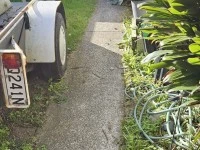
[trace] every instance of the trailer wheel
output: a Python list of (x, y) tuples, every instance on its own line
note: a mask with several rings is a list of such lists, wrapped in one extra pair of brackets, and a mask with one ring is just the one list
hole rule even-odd
[(67, 65), (67, 56), (66, 39), (66, 27), (64, 19), (61, 13), (57, 13), (56, 16), (55, 33), (55, 61), (54, 63), (42, 64), (41, 69), (42, 73), (45, 78), (45, 79), (49, 79), (58, 80), (62, 78), (65, 72)]

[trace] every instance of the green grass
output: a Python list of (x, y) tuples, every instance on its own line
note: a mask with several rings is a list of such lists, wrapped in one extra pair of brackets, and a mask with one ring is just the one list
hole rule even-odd
[(63, 0), (63, 3), (66, 9), (67, 19), (67, 32), (68, 30), (67, 39), (67, 46), (69, 50), (75, 50), (77, 45), (80, 41), (86, 28), (90, 17), (95, 8), (96, 2), (96, 0)]
[[(14, 109), (10, 110), (2, 107), (2, 117), (0, 117), (0, 150), (14, 149), (27, 150), (34, 150), (32, 149), (41, 150), (46, 150), (45, 146), (36, 147), (35, 143), (36, 139), (35, 141), (34, 135), (30, 135), (30, 137), (26, 139), (20, 140), (22, 139), (16, 139), (12, 134), (12, 126), (25, 127), (34, 128), (41, 127), (45, 120), (45, 116), (46, 110), (49, 104), (53, 102), (56, 103), (62, 103), (67, 101), (65, 96), (66, 88), (65, 82), (61, 80), (61, 81), (57, 83), (49, 82), (48, 83), (41, 80), (37, 77), (36, 78), (37, 74), (33, 73), (29, 79), (29, 88), (31, 100), (31, 104), (30, 108), (26, 109)], [(78, 44), (81, 40), (90, 18), (95, 8), (96, 0), (62, 0), (66, 11), (67, 21), (67, 46), (69, 50), (75, 50)], [(18, 2), (22, 0), (12, 0), (14, 2)]]
[[(133, 118), (134, 117), (129, 117), (125, 118), (125, 119), (123, 123), (123, 129), (122, 127), (123, 135), (123, 136), (125, 143), (121, 149), (124, 150), (156, 150), (157, 148), (150, 144), (149, 141), (146, 140), (144, 136), (143, 138), (141, 131), (139, 130), (137, 125)], [(152, 127), (155, 129), (153, 126)]]

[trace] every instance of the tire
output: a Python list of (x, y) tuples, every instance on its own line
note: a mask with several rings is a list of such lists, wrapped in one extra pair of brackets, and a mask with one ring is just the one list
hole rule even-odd
[(66, 27), (64, 19), (61, 13), (57, 13), (56, 15), (55, 32), (55, 61), (54, 63), (50, 63), (42, 64), (41, 66), (41, 70), (42, 74), (46, 80), (52, 79), (53, 80), (58, 80), (62, 78), (63, 77), (67, 67), (67, 56), (66, 39)]

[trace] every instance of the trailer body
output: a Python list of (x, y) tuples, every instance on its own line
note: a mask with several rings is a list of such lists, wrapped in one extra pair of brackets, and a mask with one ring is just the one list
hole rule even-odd
[(11, 2), (8, 0), (1, 0), (0, 3), (0, 15), (4, 13), (6, 11), (11, 7)]
[[(53, 74), (57, 73), (59, 78), (61, 77), (66, 68), (66, 57), (62, 56), (63, 54), (66, 55), (65, 26), (66, 22), (65, 17), (64, 8), (61, 1), (43, 1), (33, 0), (29, 2), (15, 2), (11, 3), (7, 0), (5, 0), (4, 4), (8, 4), (4, 9), (0, 7), (1, 12), (0, 19), (0, 65), (2, 86), (4, 93), (5, 104), (9, 108), (27, 108), (30, 104), (30, 100), (27, 79), (26, 73), (29, 69), (29, 66), (34, 66), (34, 64), (42, 64), (44, 70), (49, 67), (55, 70), (45, 70), (48, 74), (52, 73)], [(52, 72), (57, 69), (63, 72)], [(62, 64), (57, 66), (56, 64)]]

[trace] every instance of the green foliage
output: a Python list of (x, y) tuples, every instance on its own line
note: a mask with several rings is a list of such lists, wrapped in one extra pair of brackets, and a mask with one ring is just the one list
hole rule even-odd
[(6, 126), (2, 124), (0, 124), (0, 150), (9, 150), (9, 148), (11, 144), (8, 139), (8, 138), (10, 134), (9, 128)]
[(93, 11), (94, 11), (96, 4), (96, 0), (62, 0), (63, 3), (66, 11), (67, 21), (67, 33), (68, 31), (67, 38), (67, 46), (69, 50), (75, 50), (77, 45), (80, 41), (83, 35), (88, 23), (89, 19), (91, 16)]
[(194, 140), (196, 144), (198, 142), (200, 141), (198, 141), (200, 138), (200, 129), (195, 136)]
[(131, 20), (127, 18), (125, 19), (124, 20), (124, 28), (126, 29), (124, 35), (123, 36), (123, 40), (119, 45), (120, 48), (128, 51), (129, 50), (130, 50), (132, 46), (131, 41), (132, 43), (132, 39), (131, 34), (132, 34), (131, 21)]
[[(17, 149), (24, 150), (47, 150), (46, 146), (42, 145), (43, 146), (39, 146), (36, 148), (34, 144), (33, 143), (33, 142), (28, 143), (30, 142), (26, 142), (24, 143), (20, 146), (17, 148)], [(16, 148), (15, 146), (13, 149), (16, 149)]]
[[(151, 149), (152, 150), (156, 150), (157, 148), (153, 145), (150, 144), (148, 140), (146, 140), (143, 136), (142, 138), (141, 132), (138, 127), (133, 118), (131, 117), (127, 118), (125, 118), (125, 119), (122, 126), (123, 126), (122, 130), (123, 132), (123, 136), (125, 140), (125, 144), (123, 148), (121, 149), (130, 150), (138, 150), (142, 149), (143, 150), (147, 150)], [(155, 126), (151, 126), (151, 127), (147, 125), (146, 128), (149, 128), (149, 131), (155, 130), (156, 128)]]
[(33, 145), (31, 144), (23, 144), (21, 148), (23, 150), (33, 150)]
[[(200, 61), (199, 57), (200, 53), (200, 25), (200, 19), (198, 14), (200, 13), (200, 5), (198, 0), (186, 1), (188, 0), (166, 0), (158, 1), (160, 0), (155, 0), (152, 2), (148, 2), (142, 5), (140, 8), (146, 10), (146, 14), (142, 17), (143, 21), (140, 25), (140, 31), (143, 33), (148, 33), (149, 37), (145, 38), (151, 40), (154, 42), (159, 43), (158, 49), (161, 50), (150, 54), (145, 58), (143, 59), (142, 63), (151, 63), (150, 68), (153, 69), (166, 68), (170, 70), (169, 74), (168, 74), (164, 80), (171, 83), (170, 90), (187, 90), (192, 91), (198, 87), (199, 87), (200, 75), (199, 77), (200, 69)], [(155, 58), (162, 57), (161, 62), (157, 63), (154, 63)], [(200, 91), (198, 89), (197, 91), (191, 94), (195, 94)]]
[[(171, 87), (171, 89), (177, 90), (181, 89), (190, 90), (195, 93), (199, 90), (199, 86), (194, 86), (199, 79), (198, 73), (199, 66), (190, 67), (189, 62), (182, 60), (188, 60), (186, 59), (191, 58), (195, 55), (189, 51), (189, 47), (185, 48), (182, 44), (182, 41), (187, 40), (187, 36), (177, 33), (178, 37), (164, 40), (164, 45), (161, 51), (156, 51), (150, 54), (146, 58), (142, 49), (143, 49), (142, 45), (133, 50), (132, 49), (131, 41), (129, 36), (131, 36), (130, 29), (126, 29), (124, 39), (120, 45), (125, 51), (123, 57), (123, 61), (126, 69), (125, 76), (127, 85), (126, 92), (128, 99), (129, 97), (133, 101), (127, 100), (126, 104), (126, 111), (129, 109), (128, 114), (123, 123), (122, 129), (123, 133), (124, 143), (121, 148), (122, 150), (153, 149), (159, 149), (155, 145), (151, 144), (143, 135), (132, 115), (130, 112), (132, 113), (135, 105), (135, 101), (142, 97), (152, 88), (152, 89), (159, 86), (159, 84), (154, 84), (155, 80), (153, 78), (152, 73), (149, 69), (148, 63), (151, 62), (150, 68), (155, 69), (165, 67), (169, 68), (171, 72), (165, 77), (165, 83), (173, 78), (174, 83)], [(166, 119), (166, 115), (148, 115), (145, 110), (142, 119), (141, 125), (144, 131), (149, 135), (164, 136), (166, 135), (166, 131), (162, 128)], [(167, 104), (158, 106), (159, 101), (161, 103), (167, 99), (167, 95), (163, 95), (158, 97), (148, 105), (148, 108), (155, 111), (159, 111), (169, 107), (171, 105), (171, 101)], [(171, 139), (155, 140), (156, 145), (164, 149), (169, 149), (169, 145), (172, 145), (178, 149), (181, 148), (173, 145)], [(195, 135), (195, 129), (189, 125), (186, 118), (183, 123), (183, 131), (188, 132), (191, 136)], [(146, 99), (144, 99), (138, 107), (136, 113), (139, 117)], [(162, 62), (151, 64), (155, 59), (164, 55)], [(198, 104), (197, 100), (192, 102), (187, 100), (187, 104), (185, 103), (183, 104), (192, 106)], [(168, 45), (174, 43), (179, 43), (180, 40), (181, 43), (177, 50), (173, 48), (177, 48), (177, 45)], [(149, 25), (146, 29), (150, 34), (152, 29), (148, 29)], [(129, 23), (125, 27), (131, 28)], [(141, 60), (146, 65), (141, 65)], [(182, 37), (185, 39), (178, 39)], [(174, 37), (169, 34), (168, 36)], [(155, 37), (149, 37), (153, 39)], [(199, 39), (193, 39), (197, 41)], [(196, 72), (194, 77), (194, 71)], [(196, 136), (198, 139), (198, 134)]]
[(64, 81), (65, 80), (60, 80), (59, 82), (55, 82), (49, 81), (49, 85), (48, 90), (50, 93), (50, 100), (52, 100), (57, 103), (59, 103), (66, 102), (67, 98), (65, 97), (65, 93), (67, 89), (66, 85)]
[[(124, 52), (122, 60), (124, 64), (127, 71), (125, 74), (126, 82), (130, 83), (131, 82), (135, 83), (137, 86), (137, 82), (139, 84), (144, 81), (145, 82), (153, 83), (152, 73), (149, 69), (148, 65), (141, 65), (140, 62), (144, 57), (145, 56), (144, 52), (144, 48), (142, 44), (138, 42), (137, 47), (133, 52), (132, 47), (132, 30), (131, 23), (132, 23), (130, 19), (126, 19), (124, 20), (124, 24), (125, 32), (123, 37), (123, 41), (119, 44), (120, 48), (124, 50)], [(147, 79), (148, 77), (148, 81)]]
[[(139, 88), (139, 93), (142, 94), (142, 92), (147, 92), (148, 90), (148, 85), (152, 85), (154, 83), (154, 79), (153, 78), (152, 73), (149, 69), (148, 65), (141, 65), (140, 61), (144, 58), (145, 54), (144, 53), (144, 48), (142, 44), (143, 43), (138, 43), (136, 49), (132, 50), (132, 45), (131, 30), (132, 32), (131, 24), (131, 20), (129, 19), (125, 19), (124, 25), (126, 30), (125, 31), (124, 37), (122, 43), (119, 44), (121, 48), (123, 48), (124, 52), (122, 60), (126, 69), (125, 74), (125, 79), (127, 86), (133, 83), (135, 87), (136, 86), (141, 86), (140, 90)], [(148, 150), (150, 149), (154, 150), (158, 149), (153, 145), (146, 139), (143, 136), (136, 123), (133, 118), (132, 114), (130, 116), (130, 111), (132, 112), (134, 103), (132, 100), (128, 99), (126, 102), (125, 111), (128, 113), (126, 118), (124, 120), (122, 125), (123, 141), (124, 141), (121, 147), (121, 150), (137, 150), (141, 149)], [(148, 132), (153, 134), (158, 132), (159, 130), (159, 124), (161, 120), (158, 119), (157, 123), (151, 121), (147, 116), (143, 120), (144, 126), (143, 126)], [(130, 87), (129, 91), (131, 92), (132, 87)], [(140, 85), (145, 85), (143, 86)]]
[[(197, 0), (188, 1), (184, 0), (155, 0), (152, 2), (148, 2), (142, 5), (140, 8), (146, 10), (146, 14), (142, 18), (142, 22), (139, 26), (141, 34), (147, 33), (150, 36), (145, 38), (151, 41), (157, 43), (158, 46), (156, 51), (146, 56), (142, 61), (142, 63), (150, 63), (150, 68), (153, 69), (167, 68), (169, 71), (164, 77), (163, 83), (170, 83), (169, 91), (177, 91), (184, 90), (190, 92), (190, 96), (197, 101), (187, 100), (187, 105), (193, 106), (193, 110), (195, 108), (194, 105), (198, 105), (200, 102), (199, 88), (200, 86), (200, 61), (199, 57), (200, 53), (200, 25), (200, 19), (198, 15), (200, 11), (199, 1)], [(189, 124), (185, 127), (191, 136), (194, 135), (196, 129), (192, 128)], [(158, 58), (162, 59), (160, 62), (154, 61)], [(199, 134), (196, 134), (196, 142)], [(193, 149), (192, 144), (189, 148)], [(199, 109), (199, 106), (196, 107)], [(195, 144), (199, 145), (198, 143)]]

